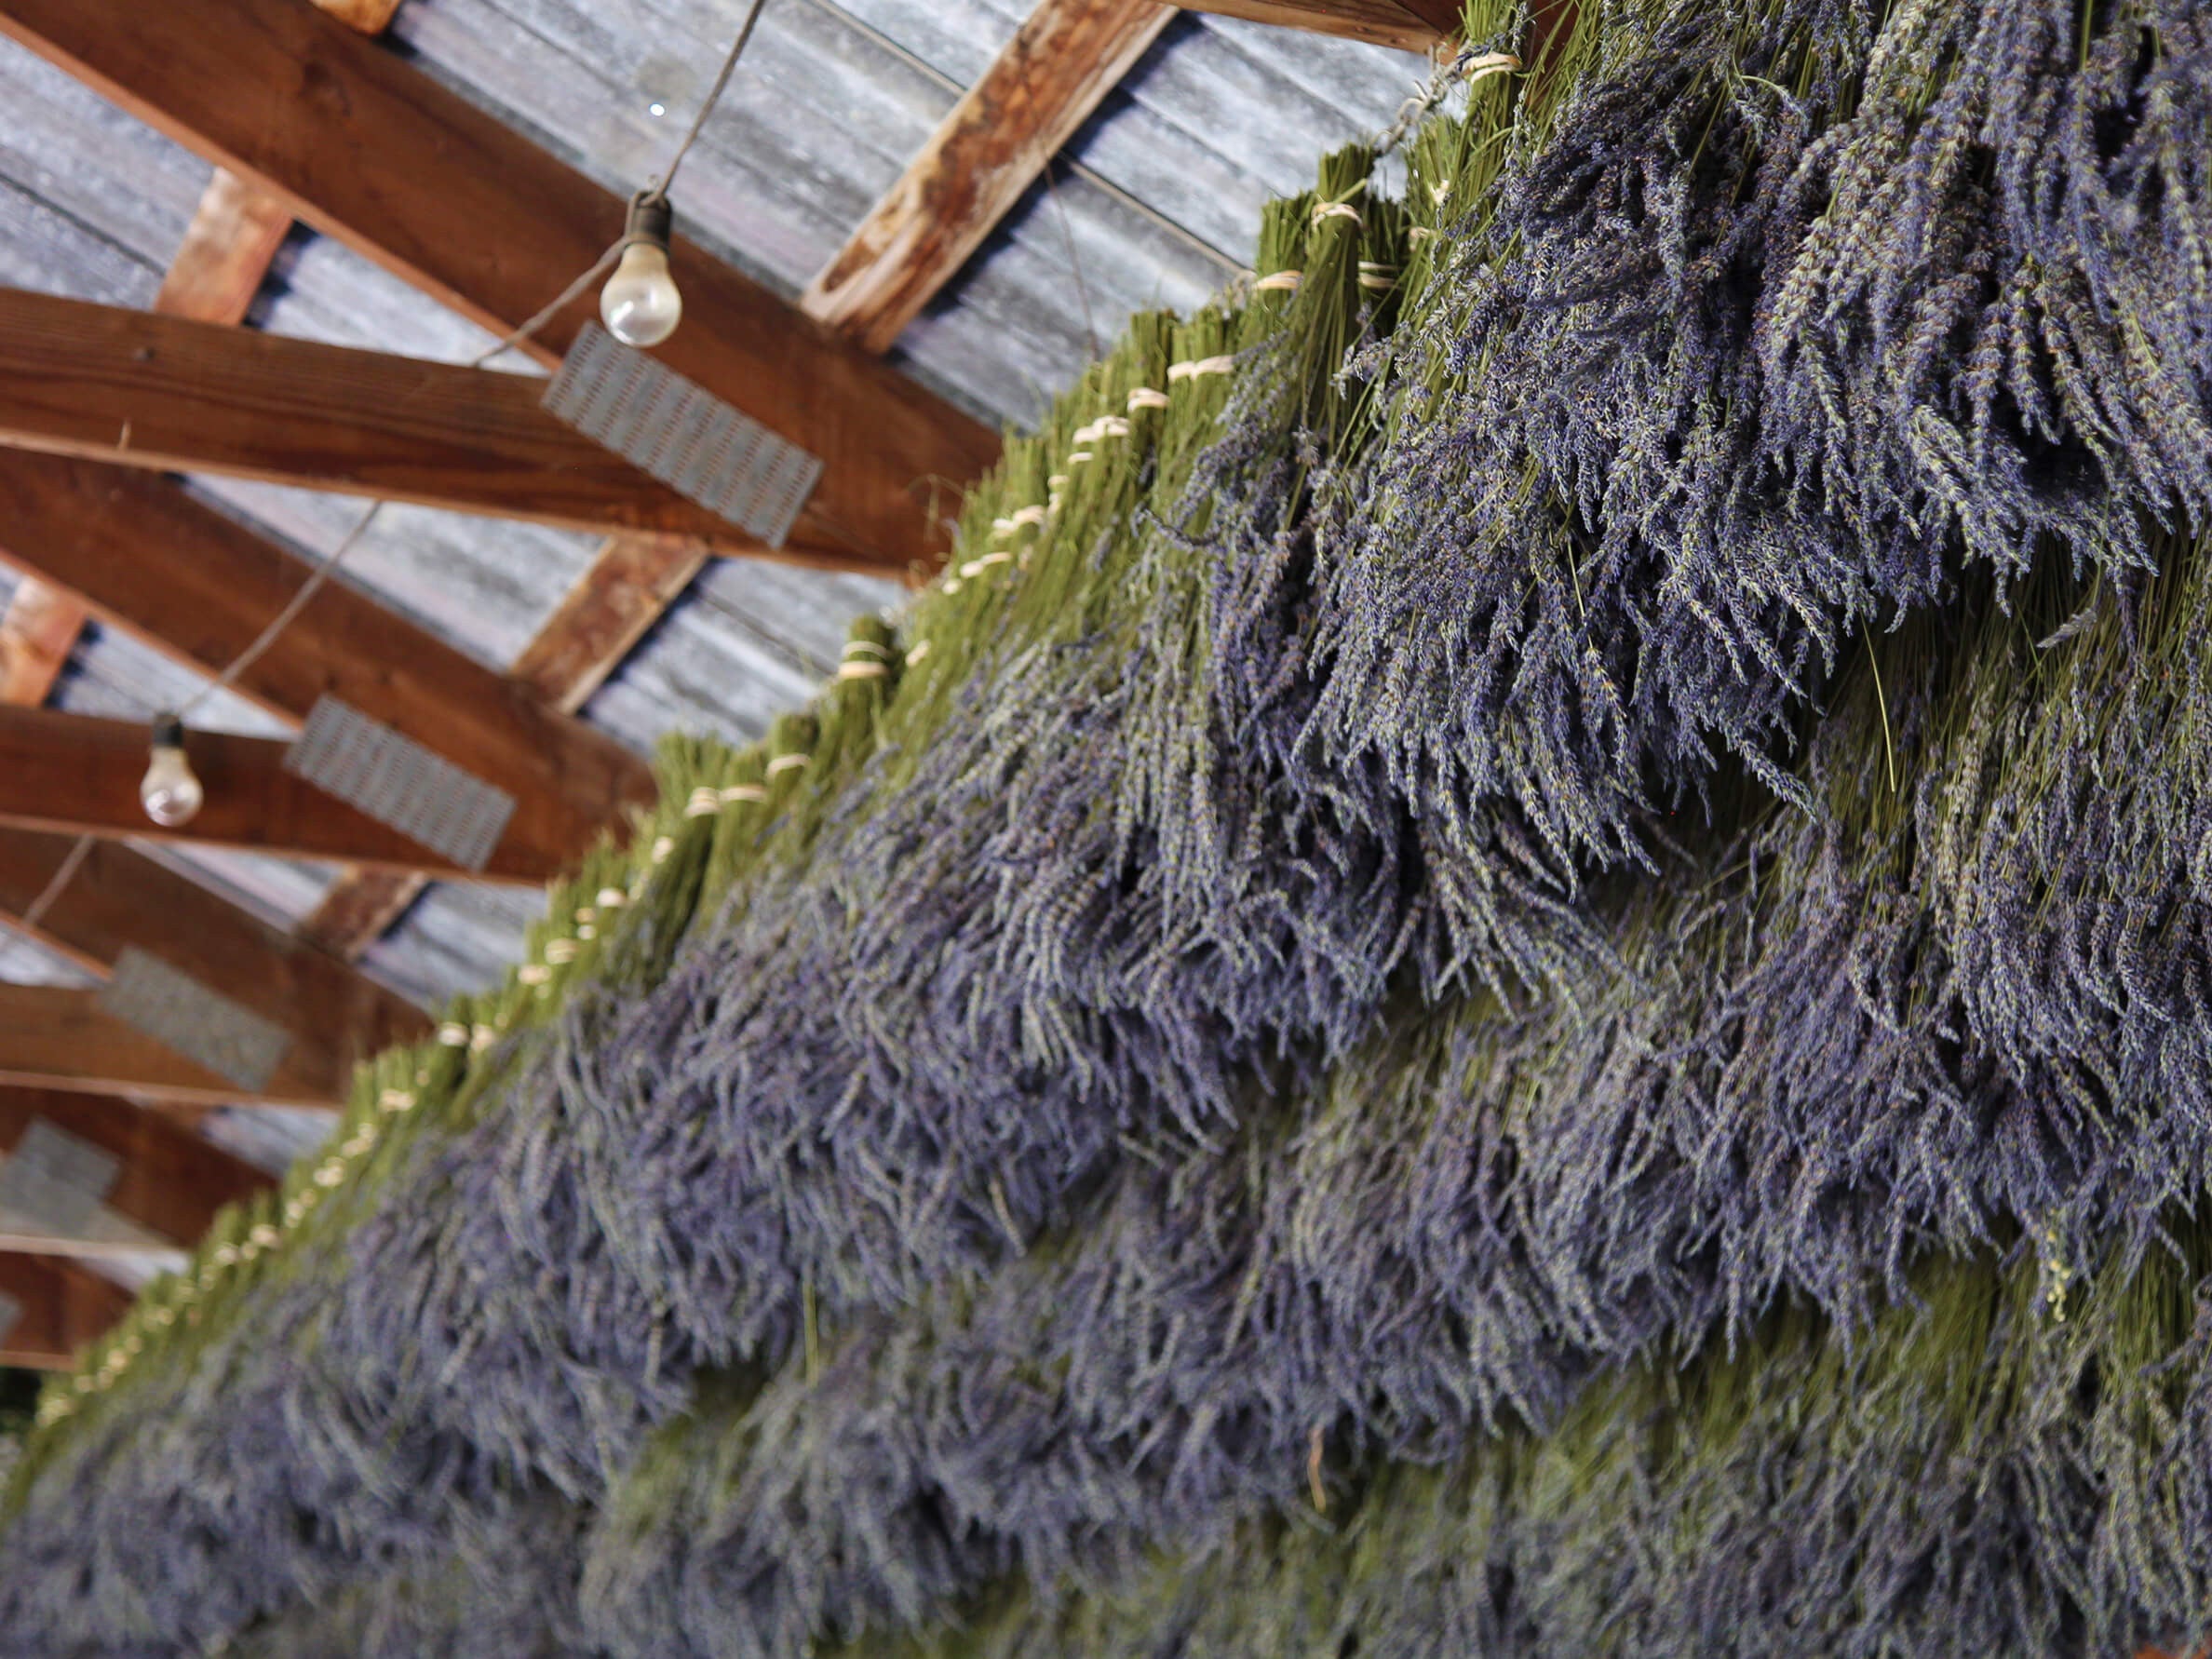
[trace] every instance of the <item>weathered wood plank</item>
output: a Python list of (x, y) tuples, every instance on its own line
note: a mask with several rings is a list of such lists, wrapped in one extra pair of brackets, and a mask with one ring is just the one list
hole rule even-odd
[(313, 0), (316, 6), (348, 27), (367, 35), (380, 34), (389, 25), (398, 9), (400, 0)]
[[(148, 468), (209, 472), (606, 533), (640, 530), (695, 536), (725, 553), (765, 553), (754, 539), (560, 422), (540, 406), (544, 382), (530, 376), (411, 359), (16, 290), (0, 290), (0, 444)], [(836, 569), (890, 570), (883, 561), (794, 545), (769, 556)]]
[(216, 1105), (240, 1103), (329, 1108), (330, 1097), (303, 1087), (280, 1072), (257, 1092), (206, 1069), (104, 1011), (95, 991), (38, 986), (0, 985), (0, 1084), (143, 1098), (186, 1104)]
[(68, 661), (87, 614), (85, 607), (58, 587), (31, 577), (20, 583), (0, 620), (0, 702), (31, 707), (44, 702)]
[(121, 1318), (132, 1302), (128, 1293), (75, 1262), (51, 1257), (17, 1253), (0, 1253), (0, 1292), (17, 1305), (17, 1315), (0, 1334), (0, 1365), (44, 1370), (61, 1370), (72, 1368), (76, 1355)]
[(1021, 197), (1042, 169), (1130, 70), (1175, 15), (1175, 7), (1147, 0), (1043, 0), (986, 73), (951, 111), (925, 148), (801, 298), (802, 308), (877, 353), (889, 350), (904, 329), (964, 264)]
[(398, 922), (428, 884), (422, 876), (394, 870), (349, 868), (338, 878), (314, 910), (298, 924), (301, 937), (344, 961), (356, 962)]
[(152, 305), (158, 314), (233, 326), (244, 321), (294, 220), (289, 207), (281, 200), (219, 167), (214, 172)]
[[(286, 196), (297, 214), (502, 333), (535, 312), (603, 252), (622, 229), (622, 202), (459, 95), (296, 0), (200, 0), (190, 6), (145, 8), (130, 0), (0, 0), (0, 28), (182, 142)], [(967, 482), (995, 456), (997, 439), (985, 427), (688, 243), (680, 243), (676, 263), (686, 299), (686, 323), (658, 356), (825, 462), (825, 476), (793, 539), (813, 548), (843, 547), (860, 562), (904, 564), (941, 557), (944, 533), (924, 510), (932, 481)], [(586, 294), (552, 321), (540, 338), (546, 350), (564, 351), (593, 307)]]
[(146, 816), (138, 793), (147, 764), (149, 730), (144, 722), (101, 720), (44, 709), (0, 708), (0, 825), (100, 837), (132, 836), (506, 883), (539, 884), (560, 873), (564, 860), (505, 837), (482, 871), (469, 871), (284, 770), (287, 743), (223, 733), (188, 732), (185, 751), (206, 791), (205, 804), (191, 823), (176, 829), (155, 825)]
[(548, 705), (570, 714), (579, 710), (707, 562), (702, 547), (680, 537), (636, 537), (611, 538), (513, 665), (512, 678), (528, 685)]
[(0, 1149), (12, 1151), (38, 1119), (115, 1155), (121, 1162), (115, 1183), (102, 1201), (116, 1214), (174, 1244), (192, 1245), (205, 1233), (223, 1206), (246, 1200), (275, 1184), (270, 1176), (209, 1141), (164, 1113), (99, 1094), (0, 1086)]
[[(580, 856), (627, 805), (651, 803), (654, 789), (648, 765), (618, 742), (552, 708), (533, 678), (498, 675), (344, 583), (327, 583), (236, 681), (237, 692), (281, 718), (303, 722), (320, 695), (334, 695), (517, 797), (518, 810), (509, 836), (557, 862)], [(236, 659), (312, 577), (308, 563), (196, 501), (165, 479), (93, 463), (0, 450), (0, 560), (69, 590), (100, 616), (210, 677)], [(694, 566), (706, 557), (697, 542), (669, 538), (671, 568)]]
[[(284, 1029), (293, 1039), (281, 1069), (299, 1090), (334, 1103), (344, 1097), (355, 1065), (395, 1043), (412, 1040), (427, 1031), (428, 1019), (412, 1005), (311, 943), (264, 924), (200, 885), (123, 844), (104, 842), (94, 845), (68, 883), (53, 898), (34, 932), (42, 941), (93, 972), (105, 976), (128, 947), (137, 947)], [(0, 915), (19, 919), (41, 893), (72, 848), (69, 836), (21, 830), (0, 830)]]
[(1463, 19), (1459, 0), (1188, 0), (1190, 9), (1322, 33), (1410, 51), (1424, 51), (1458, 33)]

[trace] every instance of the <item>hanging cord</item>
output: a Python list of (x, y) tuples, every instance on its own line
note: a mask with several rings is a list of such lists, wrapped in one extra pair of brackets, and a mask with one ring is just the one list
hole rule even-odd
[[(188, 718), (220, 693), (233, 689), (239, 678), (273, 646), (340, 569), (389, 504), (378, 499), (362, 513), (334, 548), (252, 641), (177, 710), (179, 720)], [(533, 338), (610, 270), (627, 247), (627, 236), (618, 239), (551, 301), (509, 334), (470, 361), (469, 368), (480, 368)], [(708, 93), (667, 169), (640, 196), (664, 201), (681, 166), (722, 96), (763, 8), (766, 0), (754, 0)], [(3, 965), (24, 940), (32, 937), (88, 857), (96, 836), (79, 835), (48, 883), (19, 918), (0, 951)]]
[(1101, 344), (1096, 327), (1082, 263), (1066, 209), (1059, 196), (1051, 161), (1048, 157), (1044, 164), (1043, 172), (1049, 197), (1059, 222), (1082, 313), (1091, 357), (1095, 361), (1102, 357)]
[(722, 96), (764, 7), (765, 0), (753, 0), (733, 46), (726, 57), (710, 89), (665, 172), (653, 181), (641, 195), (645, 200), (665, 200), (681, 165)]

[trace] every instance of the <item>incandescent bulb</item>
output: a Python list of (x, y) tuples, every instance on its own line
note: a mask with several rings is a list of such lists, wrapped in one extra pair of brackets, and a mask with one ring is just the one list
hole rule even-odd
[(668, 250), (672, 215), (665, 199), (640, 197), (632, 202), (621, 260), (600, 292), (601, 317), (614, 337), (635, 347), (647, 347), (660, 344), (671, 335), (681, 318), (681, 297), (669, 273)]
[(183, 727), (180, 717), (166, 713), (154, 722), (150, 763), (139, 789), (142, 804), (150, 820), (168, 829), (181, 827), (195, 817), (204, 802), (204, 790), (183, 750)]

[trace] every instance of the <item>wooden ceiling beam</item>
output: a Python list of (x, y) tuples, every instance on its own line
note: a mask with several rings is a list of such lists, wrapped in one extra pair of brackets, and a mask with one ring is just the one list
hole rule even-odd
[(149, 726), (142, 722), (103, 720), (40, 708), (0, 708), (0, 825), (100, 837), (132, 837), (244, 850), (282, 856), (383, 866), (447, 877), (520, 884), (547, 883), (566, 868), (566, 856), (532, 843), (526, 826), (512, 823), (482, 870), (468, 870), (286, 770), (287, 742), (196, 730), (186, 734), (185, 751), (205, 789), (205, 804), (189, 824), (171, 830), (148, 819), (138, 793), (148, 762)]
[(910, 322), (963, 266), (1108, 94), (1130, 71), (1175, 15), (1176, 7), (1148, 0), (1042, 0), (978, 83), (958, 101), (927, 145), (802, 297), (801, 308), (876, 353), (888, 351)]
[(261, 1087), (249, 1087), (205, 1067), (106, 1011), (96, 991), (0, 983), (0, 1084), (126, 1097), (192, 1106), (250, 1104), (330, 1109), (334, 1103), (327, 1091), (299, 1080), (284, 1065)]
[[(41, 941), (92, 973), (107, 976), (129, 947), (142, 951), (287, 1032), (292, 1040), (283, 1068), (300, 1088), (333, 1104), (344, 1098), (356, 1064), (391, 1045), (425, 1034), (430, 1021), (411, 1005), (307, 940), (265, 924), (195, 882), (128, 845), (101, 841), (91, 847), (73, 878), (53, 897), (34, 933)], [(24, 830), (0, 830), (0, 915), (19, 923), (71, 851), (72, 837)]]
[[(696, 536), (721, 553), (768, 553), (754, 539), (544, 411), (540, 378), (379, 354), (19, 290), (0, 290), (0, 445), (158, 470), (207, 472), (599, 532), (647, 531)], [(882, 560), (794, 543), (768, 556), (824, 568), (898, 573)]]
[(1458, 34), (1463, 20), (1461, 0), (1186, 0), (1187, 8), (1349, 38), (1408, 51), (1425, 52)]
[[(298, 216), (498, 332), (505, 333), (546, 305), (620, 236), (624, 202), (403, 59), (294, 0), (186, 0), (150, 8), (134, 0), (0, 0), (0, 29), (180, 142), (285, 197)], [(934, 489), (968, 483), (996, 457), (997, 438), (982, 425), (680, 237), (674, 265), (685, 296), (685, 323), (655, 356), (825, 462), (825, 474), (792, 538), (807, 548), (844, 548), (854, 565), (900, 568), (942, 558), (946, 532), (929, 509)], [(563, 353), (595, 308), (587, 293), (549, 321), (538, 339), (547, 352)]]
[[(240, 694), (279, 718), (303, 722), (321, 695), (333, 695), (515, 796), (518, 805), (511, 834), (564, 863), (581, 855), (627, 806), (651, 804), (655, 791), (649, 765), (615, 740), (561, 713), (528, 681), (487, 668), (353, 587), (326, 584), (235, 683)], [(80, 461), (0, 449), (0, 560), (69, 592), (95, 614), (204, 675), (215, 676), (249, 647), (312, 576), (312, 565), (199, 502), (165, 478)], [(705, 556), (686, 541), (693, 568)]]
[[(274, 1185), (272, 1177), (168, 1116), (109, 1096), (33, 1088), (0, 1087), (0, 1152), (12, 1152), (39, 1120), (115, 1156), (120, 1167), (101, 1202), (117, 1217), (173, 1246), (188, 1246), (200, 1239), (223, 1206), (246, 1200)], [(72, 1253), (56, 1244), (56, 1253)]]
[(74, 1261), (40, 1255), (0, 1253), (0, 1291), (16, 1309), (12, 1318), (0, 1322), (0, 1365), (44, 1370), (66, 1370), (74, 1365), (75, 1356), (119, 1320), (131, 1303), (130, 1294)]

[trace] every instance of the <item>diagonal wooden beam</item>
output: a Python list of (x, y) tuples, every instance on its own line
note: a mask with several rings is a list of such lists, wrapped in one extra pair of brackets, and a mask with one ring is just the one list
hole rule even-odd
[[(649, 766), (616, 741), (552, 708), (537, 686), (484, 667), (351, 587), (325, 585), (235, 682), (237, 692), (281, 719), (302, 722), (321, 696), (332, 695), (516, 797), (516, 821), (511, 831), (556, 860), (579, 856), (627, 806), (650, 804), (655, 793)], [(312, 576), (310, 564), (202, 504), (164, 478), (86, 462), (0, 449), (0, 560), (66, 589), (97, 615), (205, 675), (215, 676), (248, 648)], [(694, 564), (703, 553), (684, 543)]]
[(1457, 34), (1463, 23), (1462, 0), (1186, 0), (1188, 8), (1340, 36), (1409, 51), (1427, 52), (1440, 41)]
[(802, 308), (874, 352), (887, 352), (915, 316), (950, 281), (1113, 88), (1125, 77), (1174, 16), (1176, 7), (1146, 0), (1042, 0), (978, 83), (959, 101), (924, 150), (802, 297)]
[(301, 1082), (283, 1066), (262, 1088), (249, 1088), (201, 1065), (104, 1010), (97, 991), (0, 983), (0, 1084), (128, 1097), (191, 1105), (260, 1104), (329, 1109), (333, 1103), (327, 1092)]
[(215, 169), (151, 307), (155, 314), (234, 326), (244, 322), (294, 221), (285, 202), (219, 167)]
[(287, 743), (216, 732), (188, 732), (185, 751), (205, 789), (206, 803), (191, 822), (180, 828), (160, 827), (147, 817), (138, 793), (148, 762), (149, 727), (144, 722), (103, 720), (38, 708), (0, 708), (0, 825), (105, 838), (133, 837), (245, 850), (277, 856), (364, 864), (497, 883), (533, 884), (549, 881), (566, 868), (567, 856), (533, 844), (511, 825), (481, 871), (466, 870), (286, 770)]
[(367, 35), (379, 34), (389, 25), (398, 9), (399, 0), (313, 0), (316, 6), (348, 27)]
[[(14, 1152), (35, 1123), (40, 1122), (113, 1155), (120, 1165), (101, 1201), (115, 1216), (172, 1246), (196, 1243), (225, 1205), (244, 1201), (274, 1185), (271, 1176), (219, 1147), (169, 1116), (113, 1097), (37, 1088), (0, 1087), (0, 1151)], [(74, 1254), (67, 1242), (39, 1243), (56, 1253)]]
[[(722, 553), (764, 552), (754, 539), (558, 420), (540, 406), (545, 383), (534, 377), (401, 357), (17, 290), (0, 290), (0, 445), (156, 469), (209, 472), (606, 533), (636, 529), (696, 536)], [(771, 556), (830, 568), (897, 573), (882, 560), (794, 544)]]
[[(41, 942), (103, 978), (131, 947), (146, 952), (287, 1032), (292, 1042), (283, 1065), (298, 1086), (334, 1104), (344, 1097), (355, 1065), (397, 1042), (414, 1040), (428, 1030), (428, 1019), (410, 1004), (313, 944), (259, 921), (188, 878), (125, 844), (103, 841), (91, 847), (73, 878), (53, 897), (34, 933)], [(0, 916), (19, 920), (47, 886), (72, 847), (69, 836), (0, 828)]]
[(130, 1294), (74, 1261), (32, 1254), (0, 1254), (0, 1292), (13, 1307), (13, 1315), (0, 1324), (0, 1365), (52, 1371), (71, 1369), (76, 1355), (120, 1319), (130, 1304)]
[(86, 609), (61, 589), (29, 576), (20, 583), (0, 620), (0, 701), (16, 705), (43, 704), (68, 661), (86, 617)]
[[(0, 0), (0, 31), (65, 68), (170, 136), (285, 197), (297, 215), (501, 333), (526, 320), (602, 255), (623, 228), (623, 203), (466, 99), (298, 0), (190, 0), (152, 7), (134, 0)], [(964, 485), (996, 457), (996, 436), (936, 396), (680, 237), (674, 263), (686, 298), (684, 326), (654, 355), (825, 462), (825, 473), (793, 539), (816, 549), (838, 547), (878, 568), (941, 558), (945, 533), (927, 509), (933, 484)], [(564, 352), (594, 307), (587, 293), (552, 319), (540, 338), (546, 350)]]

